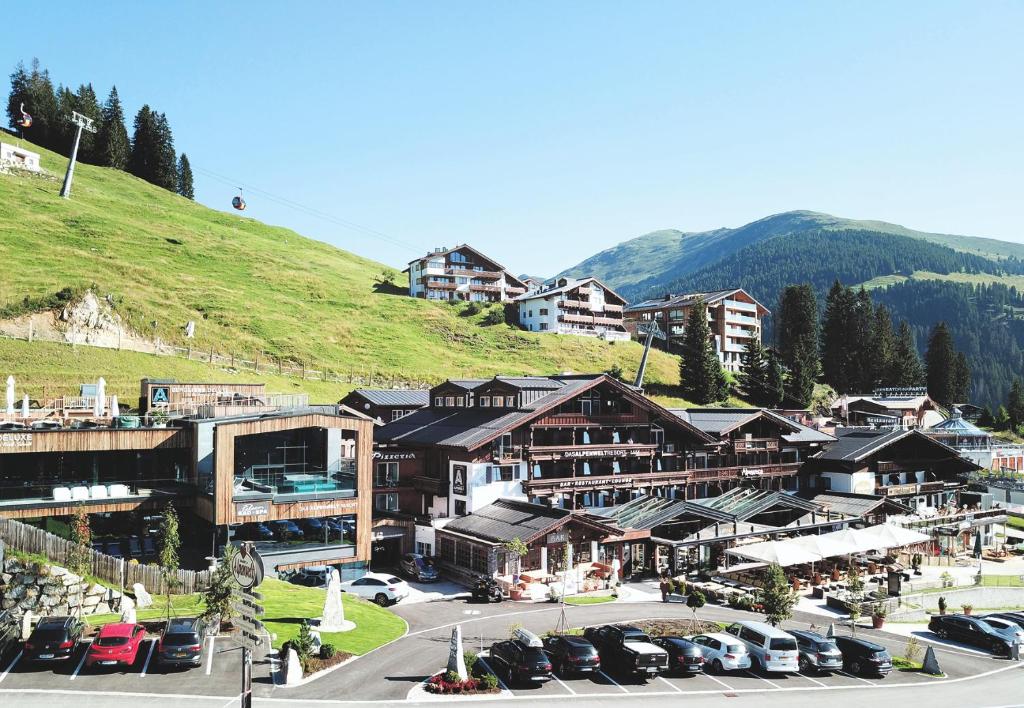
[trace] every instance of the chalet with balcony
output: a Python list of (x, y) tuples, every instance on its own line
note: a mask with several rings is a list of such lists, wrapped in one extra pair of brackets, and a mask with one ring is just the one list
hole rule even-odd
[(760, 342), (762, 334), (762, 319), (771, 312), (741, 288), (705, 293), (691, 293), (652, 299), (631, 305), (624, 310), (628, 330), (635, 333), (637, 325), (654, 320), (667, 335), (665, 346), (669, 351), (681, 351), (687, 320), (693, 307), (702, 301), (707, 305), (709, 323), (719, 359), (726, 370), (737, 372), (742, 369), (742, 357), (748, 343), (753, 340)]
[(356, 389), (340, 400), (339, 404), (368, 416), (382, 423), (390, 422), (410, 414), (429, 404), (430, 394), (429, 390), (423, 389)]
[(923, 513), (956, 504), (960, 493), (965, 487), (964, 473), (979, 469), (978, 465), (963, 457), (958, 451), (918, 430), (870, 430), (859, 428), (840, 428), (836, 430), (837, 439), (825, 449), (809, 458), (801, 473), (803, 487), (809, 491), (852, 493), (893, 499), (903, 505)]
[(438, 248), (424, 256), (410, 262), (406, 271), (409, 275), (409, 296), (433, 300), (456, 300), (482, 302), (509, 302), (527, 292), (527, 285), (509, 272), (500, 264), (464, 244), (450, 249)]
[(943, 416), (938, 410), (938, 406), (928, 395), (925, 387), (903, 387), (901, 388), (880, 388), (869, 394), (846, 394), (838, 398), (831, 406), (832, 415), (837, 420), (848, 426), (883, 428), (926, 428), (936, 424), (943, 420)]
[(575, 279), (562, 277), (540, 290), (518, 297), (517, 302), (520, 325), (525, 329), (531, 331), (594, 337), (610, 340), (627, 340), (631, 337), (626, 330), (623, 312), (627, 301), (595, 278)]

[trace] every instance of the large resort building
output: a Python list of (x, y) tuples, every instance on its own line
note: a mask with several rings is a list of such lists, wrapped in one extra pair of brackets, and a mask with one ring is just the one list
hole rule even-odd
[(517, 303), (520, 326), (529, 331), (596, 337), (611, 341), (630, 339), (630, 334), (626, 332), (623, 311), (627, 301), (595, 278), (586, 278), (578, 280), (562, 277), (547, 286), (519, 297)]
[(431, 300), (489, 302), (508, 302), (527, 292), (527, 285), (507, 271), (503, 266), (467, 245), (460, 245), (450, 249), (438, 248), (433, 252), (410, 262), (406, 271), (409, 275), (409, 296)]
[(707, 306), (708, 317), (716, 352), (723, 367), (728, 371), (735, 372), (741, 371), (743, 356), (749, 341), (762, 341), (762, 320), (770, 311), (741, 288), (714, 292), (670, 295), (633, 304), (626, 308), (625, 316), (629, 330), (636, 333), (638, 325), (647, 322), (655, 322), (667, 337), (665, 346), (668, 350), (677, 352), (681, 350), (687, 322), (692, 308), (702, 301)]

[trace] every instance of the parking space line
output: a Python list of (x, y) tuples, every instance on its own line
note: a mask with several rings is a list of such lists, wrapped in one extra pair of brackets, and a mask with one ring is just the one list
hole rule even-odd
[(623, 692), (628, 693), (628, 690), (622, 686), (602, 670), (598, 670), (598, 673), (617, 687)]
[(668, 685), (678, 693), (684, 693), (681, 689), (674, 684), (658, 674), (657, 678), (664, 683)]
[(87, 645), (80, 661), (74, 671), (70, 677), (70, 680), (73, 681), (77, 677), (81, 670), (86, 660), (88, 654), (89, 648)]
[(805, 674), (797, 672), (797, 675), (808, 680), (815, 684), (822, 687), (827, 685)]
[(14, 658), (12, 662), (8, 665), (6, 669), (0, 676), (0, 682), (2, 682), (7, 676), (22, 657), (25, 650), (21, 650)]
[(149, 641), (149, 648), (146, 659), (144, 665), (140, 674), (140, 678), (145, 677), (152, 658), (157, 641), (155, 639)]
[(551, 674), (553, 679), (556, 681), (572, 695), (578, 695), (569, 685), (564, 682), (553, 672)]
[(208, 677), (211, 674), (214, 650), (215, 650), (215, 636), (210, 636), (207, 638), (209, 646), (207, 659), (207, 663), (205, 672)]
[(864, 683), (871, 686), (877, 685), (863, 678), (846, 672), (841, 670), (836, 672), (847, 677), (855, 679)]
[(728, 690), (733, 691), (734, 689), (730, 686), (713, 675), (705, 672), (703, 675), (719, 684)]
[(492, 669), (487, 662), (484, 657), (478, 655), (478, 661), (483, 663), (486, 668), (488, 672), (493, 674), (497, 680), (501, 688), (506, 691), (510, 691), (509, 687), (504, 683), (500, 677), (497, 672)]
[(774, 688), (778, 689), (781, 688), (779, 685), (765, 678), (754, 673), (753, 671), (748, 670), (745, 672), (752, 677), (760, 679)]

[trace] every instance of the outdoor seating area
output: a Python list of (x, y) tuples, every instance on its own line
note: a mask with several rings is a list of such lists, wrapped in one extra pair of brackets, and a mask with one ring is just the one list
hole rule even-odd
[(102, 485), (97, 484), (89, 486), (82, 485), (73, 487), (60, 486), (53, 488), (53, 501), (81, 501), (101, 499), (129, 497), (133, 494), (126, 484), (120, 484)]

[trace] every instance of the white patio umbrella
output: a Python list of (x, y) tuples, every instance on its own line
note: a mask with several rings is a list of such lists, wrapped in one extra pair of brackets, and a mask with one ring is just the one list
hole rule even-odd
[(859, 550), (852, 541), (829, 534), (814, 534), (793, 539), (793, 543), (809, 551), (817, 554), (822, 558), (829, 558), (851, 554)]
[(882, 549), (887, 549), (900, 547), (929, 540), (929, 536), (891, 524), (885, 523), (854, 532), (863, 538), (868, 539), (873, 543), (875, 548)]
[(844, 529), (821, 535), (820, 538), (836, 541), (845, 544), (846, 549), (846, 554), (875, 550), (877, 547), (874, 543), (873, 539), (864, 536), (858, 531), (850, 529)]
[(736, 556), (769, 563), (776, 563), (783, 567), (819, 561), (822, 557), (818, 554), (809, 550), (794, 542), (795, 539), (781, 541), (770, 541), (746, 545), (734, 548), (728, 549), (728, 553)]
[(15, 412), (15, 380), (13, 376), (9, 375), (6, 381), (6, 413), (13, 416)]
[(113, 419), (119, 417), (119, 407), (118, 400), (116, 395), (111, 397), (110, 414)]
[(25, 394), (22, 401), (21, 416), (27, 419), (29, 416), (29, 412), (30, 402), (28, 394)]
[(100, 377), (97, 382), (96, 393), (96, 397), (94, 409), (94, 413), (95, 417), (100, 417), (103, 415), (105, 406), (105, 381), (103, 377)]

